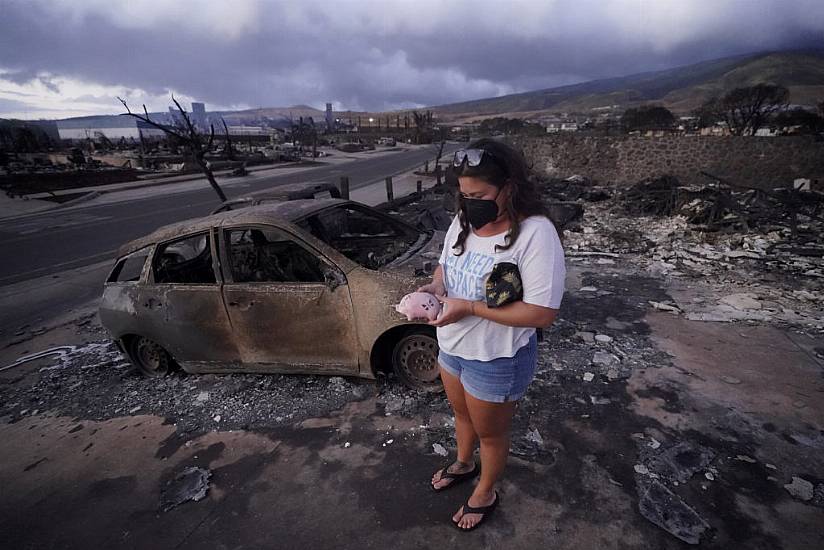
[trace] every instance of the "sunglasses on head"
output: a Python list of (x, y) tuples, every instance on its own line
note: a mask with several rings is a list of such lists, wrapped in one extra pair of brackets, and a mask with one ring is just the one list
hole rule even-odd
[(477, 167), (482, 161), (484, 154), (493, 159), (492, 154), (484, 149), (478, 149), (473, 148), (456, 151), (453, 160), (453, 167), (460, 167), (465, 161), (469, 167)]

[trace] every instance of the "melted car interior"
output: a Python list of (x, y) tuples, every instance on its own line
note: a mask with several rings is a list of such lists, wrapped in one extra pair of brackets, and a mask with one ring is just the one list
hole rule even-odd
[(419, 232), (387, 217), (380, 216), (354, 205), (343, 205), (324, 210), (297, 223), (302, 228), (340, 252), (348, 258), (369, 269), (378, 269), (404, 254), (418, 240)]
[(232, 274), (234, 282), (324, 282), (324, 268), (317, 256), (307, 250), (276, 229), (272, 228), (250, 228), (225, 231), (226, 239), (229, 244), (229, 255)]

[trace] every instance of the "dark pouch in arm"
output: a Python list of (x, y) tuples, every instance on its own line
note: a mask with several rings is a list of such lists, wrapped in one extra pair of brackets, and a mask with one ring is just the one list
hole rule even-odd
[(487, 279), (485, 289), (486, 301), (487, 307), (492, 308), (500, 307), (509, 303), (523, 299), (523, 287), (520, 273), (516, 264), (508, 262), (503, 262), (495, 265)]

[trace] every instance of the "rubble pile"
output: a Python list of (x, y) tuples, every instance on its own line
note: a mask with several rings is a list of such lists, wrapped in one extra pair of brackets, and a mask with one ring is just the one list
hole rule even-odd
[(642, 181), (622, 192), (620, 198), (624, 208), (632, 215), (672, 216), (681, 214), (689, 223), (703, 226), (704, 231), (716, 231), (724, 229), (743, 231), (758, 229), (763, 233), (777, 226), (789, 228), (794, 236), (801, 231), (810, 234), (810, 227), (799, 227), (799, 223), (808, 224), (813, 221), (821, 223), (824, 209), (824, 194), (812, 191), (807, 188), (799, 189), (785, 187), (768, 190), (739, 186), (707, 173), (703, 174), (713, 181), (706, 186), (684, 186), (673, 176), (667, 175)]
[(103, 420), (128, 415), (151, 414), (165, 417), (176, 423), (179, 432), (198, 432), (210, 429), (235, 429), (262, 428), (294, 423), (306, 418), (322, 416), (340, 408), (348, 402), (361, 399), (375, 391), (368, 382), (338, 377), (237, 374), (230, 376), (201, 375), (193, 376), (178, 372), (161, 379), (146, 379), (126, 362), (112, 342), (93, 342), (59, 355), (43, 358), (36, 382), (24, 387), (18, 387), (15, 380), (0, 385), (0, 414), (13, 422), (24, 416), (46, 411), (84, 419)]
[[(725, 194), (725, 204), (735, 204), (736, 220), (741, 221), (740, 211), (753, 212), (749, 224), (733, 223), (731, 210), (722, 208), (726, 222), (710, 227), (701, 211), (717, 203), (717, 187), (683, 190), (672, 177), (642, 182), (611, 200), (601, 199), (600, 187), (577, 176), (568, 180), (549, 180), (543, 183), (546, 200), (573, 199), (586, 206), (581, 220), (566, 227), (564, 241), (569, 261), (610, 265), (619, 261), (637, 268), (639, 272), (678, 281), (694, 287), (707, 286), (706, 296), (692, 297), (688, 303), (663, 302), (650, 305), (658, 309), (687, 314), (692, 320), (715, 321), (749, 320), (766, 322), (775, 321), (824, 329), (824, 245), (820, 242), (824, 224), (818, 213), (818, 193), (796, 191), (816, 198), (803, 208), (796, 208), (795, 225), (788, 222), (788, 207), (775, 206), (775, 217), (768, 217), (769, 210), (752, 198), (762, 192), (753, 190)], [(583, 185), (590, 185), (589, 195), (580, 191)], [(597, 201), (588, 201), (590, 194), (599, 197)], [(726, 304), (718, 299), (731, 296)]]
[(146, 379), (123, 357), (111, 341), (100, 341), (78, 346), (63, 346), (35, 354), (38, 368), (36, 378), (31, 384), (23, 384), (23, 377), (4, 380), (0, 387), (0, 416), (11, 422), (44, 412), (98, 421), (129, 415), (147, 414), (161, 416), (176, 424), (178, 432), (192, 434), (210, 430), (263, 429), (295, 424), (305, 419), (326, 416), (351, 402), (372, 398), (383, 407), (387, 416), (397, 415), (409, 418), (422, 415), (431, 419), (433, 441), (449, 442), (450, 425), (442, 420), (448, 417), (449, 407), (442, 394), (415, 391), (402, 385), (392, 376), (380, 376), (378, 383), (353, 378), (301, 375), (251, 374), (215, 375), (190, 375), (180, 371), (159, 379)]

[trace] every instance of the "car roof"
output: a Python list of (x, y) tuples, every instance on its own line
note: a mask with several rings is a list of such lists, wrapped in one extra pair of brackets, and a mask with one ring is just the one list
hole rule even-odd
[(292, 193), (307, 191), (320, 192), (334, 189), (337, 190), (337, 186), (330, 183), (292, 183), (288, 184), (283, 184), (276, 187), (250, 193), (246, 198), (256, 199), (287, 196)]
[[(340, 198), (340, 194), (338, 188), (334, 184), (328, 183), (294, 183), (276, 186), (277, 187), (254, 192), (245, 196), (235, 197), (222, 203), (220, 207), (257, 204), (268, 201), (277, 200), (283, 201), (290, 200), (290, 196), (297, 195), (302, 192), (316, 194), (328, 191), (333, 197)], [(311, 196), (305, 198), (315, 198)]]
[(118, 258), (155, 243), (170, 240), (182, 235), (204, 231), (216, 226), (250, 223), (262, 223), (293, 222), (313, 213), (336, 205), (349, 204), (359, 204), (341, 199), (324, 198), (326, 199), (304, 199), (259, 205), (246, 208), (228, 211), (178, 222), (161, 227), (146, 236), (133, 240), (120, 247), (117, 254)]

